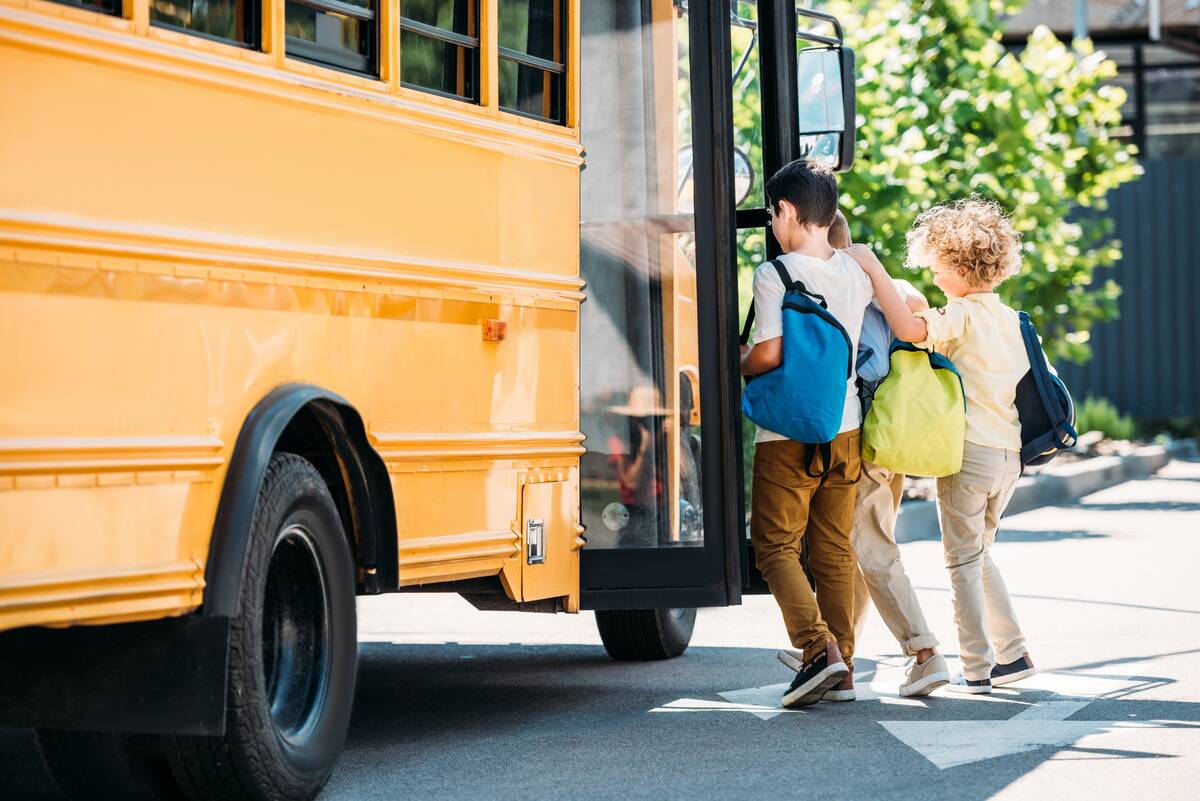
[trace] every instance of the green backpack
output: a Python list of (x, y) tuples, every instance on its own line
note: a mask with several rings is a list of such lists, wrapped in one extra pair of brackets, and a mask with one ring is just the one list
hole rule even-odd
[(955, 474), (961, 470), (966, 423), (964, 390), (961, 377), (951, 361), (941, 354), (920, 349), (907, 342), (896, 341), (890, 349), (890, 371), (876, 389), (873, 402), (864, 422), (861, 453), (863, 458), (900, 474), (925, 477), (939, 477)]

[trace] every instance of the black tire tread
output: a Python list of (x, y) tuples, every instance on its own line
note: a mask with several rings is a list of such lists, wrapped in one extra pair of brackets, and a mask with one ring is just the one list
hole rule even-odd
[(622, 610), (599, 610), (595, 613), (598, 629), (605, 648), (612, 659), (620, 661), (661, 660), (677, 657), (686, 650), (690, 636), (681, 642), (674, 637), (670, 629), (669, 610), (643, 609), (626, 609)]
[[(239, 697), (234, 681), (230, 682), (226, 704), (227, 731), (224, 738), (179, 736), (169, 738), (168, 758), (178, 781), (191, 801), (303, 801), (314, 796), (316, 792), (287, 792), (295, 781), (275, 761), (254, 732), (269, 730), (272, 722), (264, 719), (263, 710), (253, 697)], [(311, 491), (322, 498), (336, 519), (336, 508), (324, 480), (312, 464), (300, 456), (289, 453), (276, 453), (271, 459), (262, 484), (251, 525), (251, 531), (258, 531), (263, 518), (270, 519), (279, 512), (275, 507), (297, 490)], [(267, 578), (261, 574), (270, 560), (262, 557), (261, 551), (272, 547), (272, 543), (261, 537), (252, 537), (249, 555), (244, 566), (242, 587), (260, 587)], [(258, 663), (243, 652), (245, 642), (238, 630), (247, 623), (244, 615), (232, 621), (229, 663), (247, 670)], [(328, 771), (317, 788), (317, 793), (328, 778)], [(271, 787), (270, 795), (260, 791)], [(256, 617), (250, 624), (260, 625)]]

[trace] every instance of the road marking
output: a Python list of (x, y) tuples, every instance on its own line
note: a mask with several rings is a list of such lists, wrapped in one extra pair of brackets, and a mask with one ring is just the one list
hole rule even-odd
[[(1138, 684), (1132, 677), (1075, 673), (1044, 673), (994, 691), (1020, 698), (1029, 692), (1050, 693), (1051, 698), (1036, 701), (1008, 720), (898, 721), (878, 721), (889, 733), (940, 769), (946, 769), (989, 759), (1023, 753), (1041, 748), (1070, 746), (1085, 737), (1131, 726), (1128, 722), (1098, 721), (1074, 721), (1066, 719), (1103, 696), (1119, 696)], [(1150, 722), (1131, 725), (1154, 728), (1155, 724)], [(963, 696), (967, 699), (983, 699), (988, 696)]]
[(1089, 735), (1104, 732), (1114, 724), (1105, 722), (1042, 720), (939, 721), (880, 721), (881, 725), (899, 740), (940, 769), (945, 769), (993, 758), (1012, 755), (1047, 747), (1066, 747)]
[[(784, 713), (794, 713), (800, 711), (747, 702), (726, 702), (701, 699), (682, 698), (664, 705), (649, 710), (654, 713), (681, 712), (743, 712), (752, 714), (765, 721)], [(770, 689), (765, 687), (731, 692), (733, 694)], [(788, 685), (779, 685), (784, 688)]]
[[(886, 731), (941, 770), (1048, 747), (1065, 748), (1089, 736), (1130, 729), (1199, 728), (1195, 723), (1173, 724), (1167, 721), (1103, 721), (1067, 719), (1101, 697), (1121, 697), (1140, 684), (1140, 680), (1124, 676), (1068, 672), (1039, 674), (1011, 686), (996, 688), (991, 695), (952, 695), (956, 703), (1001, 703), (1025, 707), (1009, 719), (929, 721), (877, 721)], [(649, 710), (656, 713), (731, 712), (749, 714), (766, 721), (785, 714), (804, 712), (782, 708), (779, 700), (789, 685), (782, 683), (718, 692), (723, 700), (682, 698)], [(881, 705), (929, 706), (928, 698), (900, 698), (897, 682), (873, 678), (879, 673), (856, 673), (859, 701), (873, 701)], [(1029, 696), (1038, 693), (1037, 701)]]

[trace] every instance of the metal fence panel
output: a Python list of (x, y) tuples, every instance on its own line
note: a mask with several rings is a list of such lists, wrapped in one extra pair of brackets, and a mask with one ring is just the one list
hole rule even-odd
[(1200, 283), (1200, 160), (1196, 159), (1144, 160), (1145, 176), (1114, 191), (1108, 196), (1116, 234), (1123, 244), (1123, 258), (1113, 271), (1100, 271), (1097, 281), (1113, 277), (1123, 288), (1118, 319), (1097, 325), (1092, 331), (1093, 360), (1083, 365), (1056, 364), (1078, 404), (1088, 395), (1107, 398), (1123, 412), (1141, 419), (1200, 415), (1200, 327), (1195, 312)]

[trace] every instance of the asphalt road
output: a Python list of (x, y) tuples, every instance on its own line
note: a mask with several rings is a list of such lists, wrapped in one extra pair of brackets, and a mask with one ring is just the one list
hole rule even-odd
[[(1008, 519), (996, 551), (1042, 676), (986, 697), (897, 698), (904, 661), (882, 623), (873, 615), (857, 655), (860, 701), (786, 713), (774, 707), (781, 684), (791, 677), (773, 656), (785, 642), (780, 614), (769, 597), (748, 598), (742, 607), (701, 611), (692, 647), (678, 660), (645, 664), (613, 664), (599, 645), (591, 615), (553, 616), (477, 612), (455, 596), (395, 596), (367, 599), (360, 605), (361, 670), (351, 740), (322, 799), (365, 801), (372, 799), (683, 799), (766, 798), (1045, 799), (1193, 799), (1200, 763), (1200, 462), (1174, 463), (1153, 479), (1125, 484), (1067, 505), (1045, 508)], [(948, 586), (938, 541), (919, 541), (903, 546), (905, 563), (948, 656), (956, 652)], [(56, 799), (40, 770), (27, 733), (0, 730), (0, 799)]]

